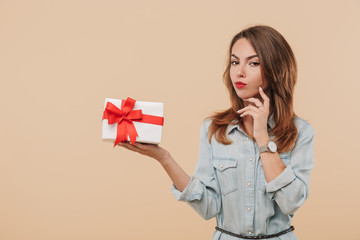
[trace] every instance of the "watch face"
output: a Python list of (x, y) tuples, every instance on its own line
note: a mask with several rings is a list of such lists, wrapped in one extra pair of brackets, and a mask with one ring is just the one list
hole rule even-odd
[(276, 152), (277, 148), (276, 144), (274, 143), (276, 142), (270, 141), (268, 143), (268, 148), (269, 148), (271, 152)]

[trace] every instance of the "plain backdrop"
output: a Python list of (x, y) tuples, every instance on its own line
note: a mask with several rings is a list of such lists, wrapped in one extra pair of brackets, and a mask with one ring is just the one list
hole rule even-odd
[(278, 30), (287, 40), (295, 53), (298, 64), (298, 82), (295, 89), (295, 112), (310, 123), (316, 131), (315, 154), (316, 164), (311, 177), (309, 198), (295, 214), (293, 222), (298, 239), (360, 239), (359, 216), (360, 210), (359, 159), (359, 108), (360, 0), (328, 1), (242, 1), (238, 0), (220, 1), (204, 0), (194, 1), (140, 0), (136, 1), (84, 0), (0, 0), (0, 234), (0, 240), (72, 240), (159, 239), (188, 240), (211, 239), (216, 219), (205, 221), (185, 203), (176, 201), (170, 190), (172, 183), (165, 172), (155, 160), (102, 141), (101, 136), (101, 121), (105, 97), (124, 99), (128, 97), (141, 101), (164, 102), (165, 121), (161, 146), (167, 149), (188, 174), (193, 174), (198, 154), (200, 126), (204, 118), (216, 111), (229, 108), (229, 97), (222, 80), (228, 47), (232, 37), (244, 28), (258, 24), (268, 25)]

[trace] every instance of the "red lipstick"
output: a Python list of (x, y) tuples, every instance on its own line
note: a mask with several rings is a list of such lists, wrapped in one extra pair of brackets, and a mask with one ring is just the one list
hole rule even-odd
[(240, 81), (236, 81), (235, 85), (236, 83), (236, 88), (242, 88), (246, 86), (246, 84)]

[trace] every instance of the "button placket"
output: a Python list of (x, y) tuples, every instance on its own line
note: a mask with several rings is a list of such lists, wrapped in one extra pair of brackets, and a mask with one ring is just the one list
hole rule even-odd
[[(252, 172), (253, 172), (252, 177), (253, 178), (248, 180), (251, 180), (247, 182), (248, 188), (254, 191), (255, 184), (255, 180), (256, 162), (256, 146), (253, 144), (257, 144), (255, 142), (251, 141), (252, 142), (248, 142), (254, 147), (254, 152), (249, 156), (248, 157), (249, 163), (251, 166)], [(248, 206), (247, 206), (246, 210), (248, 214), (246, 214), (252, 217), (253, 220), (254, 216), (254, 211), (251, 210), (254, 209), (255, 202), (254, 204), (254, 199), (252, 199), (252, 200)], [(247, 227), (248, 233), (250, 236), (253, 235), (253, 225), (251, 224), (250, 223)], [(247, 137), (247, 140), (251, 140), (251, 139)]]
[(254, 210), (253, 212), (254, 206), (254, 198), (256, 193), (254, 192), (255, 170), (256, 164), (255, 159), (256, 153), (256, 149), (254, 149), (254, 141), (248, 136), (243, 132), (242, 142), (244, 143), (244, 147), (247, 150), (243, 150), (247, 153), (246, 159), (249, 161), (244, 163), (246, 167), (247, 172), (245, 176), (246, 176), (244, 183), (244, 184), (246, 188), (246, 195), (248, 195), (248, 199), (246, 202), (244, 210), (246, 214), (245, 215), (245, 228), (247, 231), (247, 233), (252, 233), (248, 235), (254, 234), (253, 233)]

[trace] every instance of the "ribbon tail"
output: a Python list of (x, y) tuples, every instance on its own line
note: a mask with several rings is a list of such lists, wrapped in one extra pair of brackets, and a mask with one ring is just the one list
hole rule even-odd
[(114, 145), (114, 147), (121, 142), (125, 142), (127, 139), (127, 133), (125, 123), (126, 122), (122, 121), (118, 123), (117, 128), (117, 135)]
[(128, 134), (131, 142), (133, 146), (136, 140), (136, 136), (137, 138), (138, 134), (134, 125), (133, 122), (128, 123), (127, 121), (126, 125)]

